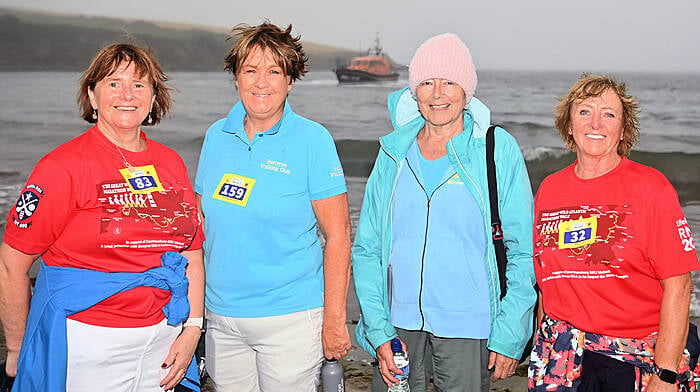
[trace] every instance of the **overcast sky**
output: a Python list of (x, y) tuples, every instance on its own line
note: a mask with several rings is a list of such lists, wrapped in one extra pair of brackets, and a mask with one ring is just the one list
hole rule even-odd
[(353, 49), (367, 49), (378, 31), (385, 51), (399, 63), (407, 63), (420, 43), (431, 36), (444, 32), (454, 32), (462, 38), (470, 49), (478, 69), (517, 69), (591, 71), (662, 71), (700, 72), (700, 0), (533, 0), (527, 1), (505, 0), (445, 0), (441, 1), (397, 0), (300, 0), (276, 1), (254, 0), (199, 0), (195, 1), (147, 0), (98, 1), (94, 0), (0, 0), (0, 5), (58, 12), (180, 22), (228, 28), (240, 22), (257, 24), (267, 19), (280, 26), (291, 23), (304, 40)]

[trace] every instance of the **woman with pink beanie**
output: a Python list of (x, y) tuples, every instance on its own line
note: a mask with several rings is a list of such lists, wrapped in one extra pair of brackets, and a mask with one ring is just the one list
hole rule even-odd
[(514, 138), (501, 128), (495, 128), (495, 161), (500, 215), (508, 261), (504, 291), (500, 284), (492, 235), (486, 160), (486, 133), (491, 124), (489, 109), (474, 96), (477, 78), (469, 50), (455, 34), (443, 34), (431, 38), (419, 47), (410, 63), (409, 74), (410, 86), (389, 95), (389, 108), (394, 131), (380, 139), (381, 148), (367, 185), (353, 250), (353, 273), (362, 315), (355, 332), (359, 344), (377, 359), (373, 385), (373, 391), (386, 390), (387, 385), (396, 384), (402, 372), (395, 365), (390, 343), (393, 338), (399, 337), (410, 357), (409, 385), (413, 392), (425, 392), (429, 379), (428, 371), (432, 368), (436, 390), (453, 392), (488, 391), (490, 382), (511, 376), (531, 334), (532, 313), (536, 301), (532, 255), (533, 200), (528, 176), (521, 152)]

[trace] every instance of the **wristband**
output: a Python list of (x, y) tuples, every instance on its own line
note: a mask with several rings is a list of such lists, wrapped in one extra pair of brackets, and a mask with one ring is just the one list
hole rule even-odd
[(189, 327), (191, 326), (198, 327), (201, 331), (203, 324), (203, 317), (189, 317), (183, 324), (183, 328)]

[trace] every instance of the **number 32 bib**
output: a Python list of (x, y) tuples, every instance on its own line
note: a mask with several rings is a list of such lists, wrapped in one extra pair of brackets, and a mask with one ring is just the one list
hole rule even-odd
[(558, 245), (559, 249), (575, 248), (594, 243), (596, 241), (597, 223), (597, 218), (594, 216), (577, 220), (564, 221), (559, 224), (559, 234)]

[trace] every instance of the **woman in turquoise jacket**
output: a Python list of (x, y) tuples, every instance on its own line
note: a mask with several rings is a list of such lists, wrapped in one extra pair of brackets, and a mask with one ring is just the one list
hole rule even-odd
[[(419, 48), (410, 65), (410, 86), (389, 95), (389, 107), (394, 131), (380, 139), (380, 150), (367, 184), (353, 249), (353, 273), (362, 315), (355, 332), (359, 345), (378, 359), (380, 375), (387, 384), (397, 383), (389, 341), (398, 336), (405, 343), (411, 362), (409, 381), (413, 392), (424, 390), (427, 378), (423, 362), (430, 361), (435, 369), (436, 388), (448, 391), (489, 390), (488, 369), (493, 369), (493, 381), (511, 376), (532, 332), (532, 314), (536, 299), (532, 252), (533, 200), (527, 171), (516, 140), (501, 128), (495, 128), (495, 148), (500, 213), (508, 259), (506, 274), (507, 294), (501, 299), (498, 273), (491, 232), (486, 167), (485, 135), (490, 123), (489, 108), (472, 96), (476, 85), (476, 74), (467, 48), (455, 34), (443, 34), (430, 39)], [(452, 134), (440, 133), (449, 128)]]

